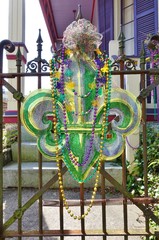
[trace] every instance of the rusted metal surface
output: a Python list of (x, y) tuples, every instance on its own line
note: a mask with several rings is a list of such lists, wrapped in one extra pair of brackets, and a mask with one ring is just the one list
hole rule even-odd
[[(127, 175), (126, 161), (125, 150), (124, 150), (121, 156), (122, 166), (122, 185), (124, 190), (126, 190), (126, 186), (127, 178), (126, 173)], [(121, 56), (118, 62), (119, 62), (119, 70), (124, 70), (125, 64), (124, 57), (123, 59), (124, 54), (123, 49), (124, 51), (124, 36), (122, 35), (121, 34), (119, 43), (120, 54)], [(124, 224), (124, 230), (126, 234), (128, 231), (128, 217), (127, 202), (127, 198), (128, 197), (124, 196), (123, 207), (123, 214), (124, 220), (123, 218)], [(124, 82), (124, 74), (121, 74), (120, 77), (120, 86), (123, 90), (125, 85)], [(125, 240), (129, 239), (128, 238), (127, 234), (124, 238)], [(131, 66), (134, 67), (134, 64)]]
[[(118, 205), (123, 203), (125, 199), (126, 198), (117, 197), (119, 198), (109, 198), (105, 199), (105, 197), (101, 199), (95, 199), (94, 201), (94, 205), (97, 206), (101, 205), (101, 204), (105, 206), (106, 204), (109, 205)], [(159, 202), (159, 198), (157, 199), (152, 198), (148, 197), (136, 198), (133, 197), (133, 203), (132, 202), (132, 201), (128, 199), (127, 202), (128, 205), (132, 204), (134, 203), (134, 204), (138, 203), (141, 204), (145, 204), (149, 205), (158, 204)], [(60, 207), (60, 203), (59, 200), (55, 199), (49, 200), (51, 199), (47, 199), (43, 200), (43, 206), (56, 207)], [(69, 206), (81, 206), (81, 200), (76, 199), (72, 199), (67, 201)], [(84, 205), (87, 206), (91, 203), (91, 199), (85, 199), (84, 201)]]
[[(3, 140), (2, 142), (3, 136), (3, 79), (1, 75), (0, 80), (0, 236), (3, 232)], [(13, 52), (15, 49), (14, 45), (8, 40), (2, 40), (4, 41), (0, 42), (0, 73), (4, 72), (3, 71), (3, 53), (4, 49), (9, 52)]]
[[(105, 179), (101, 174), (101, 196), (103, 201), (102, 202), (102, 229), (105, 234), (106, 232), (106, 223), (107, 225), (106, 220), (106, 201), (105, 197), (106, 199), (105, 188)], [(101, 169), (105, 170), (104, 169), (104, 162), (102, 162)], [(103, 240), (106, 240), (107, 239), (106, 234), (104, 237), (103, 235)]]
[[(21, 124), (20, 113), (21, 103), (20, 98), (18, 102), (17, 100), (18, 119), (18, 160), (17, 158), (18, 166), (18, 209), (21, 209), (22, 205), (22, 180), (21, 159)], [(17, 56), (16, 64), (17, 68), (17, 72), (20, 73), (21, 71), (22, 64), (21, 63), (21, 59), (22, 55), (21, 54), (20, 47), (18, 47)], [(17, 78), (17, 91), (20, 92), (21, 92), (21, 78), (19, 75)], [(18, 218), (18, 233), (20, 233), (21, 235), (22, 229), (22, 218)], [(21, 237), (18, 237), (18, 240), (21, 240)]]
[[(148, 172), (148, 168), (147, 153), (147, 144), (146, 127), (146, 99), (144, 98), (142, 98), (142, 119), (144, 123), (142, 127), (143, 135), (143, 153), (144, 167), (143, 172), (144, 170), (144, 191), (145, 197), (148, 197), (148, 175), (147, 177)], [(144, 70), (145, 68), (145, 53), (144, 48), (143, 46), (142, 52), (143, 58), (142, 58), (143, 60), (140, 65), (141, 70)], [(144, 90), (146, 86), (145, 85), (145, 74), (141, 73), (141, 89), (143, 89)], [(149, 231), (149, 216), (147, 215), (145, 215), (145, 228), (148, 233)], [(150, 239), (147, 237), (146, 237), (146, 240)], [(145, 207), (148, 207), (148, 205), (145, 205)]]
[[(84, 213), (84, 183), (80, 184), (80, 207), (81, 217)], [(82, 219), (81, 220), (81, 231), (83, 234), (84, 235), (80, 238), (83, 240), (85, 240), (85, 218), (84, 218)]]
[(5, 231), (3, 235), (3, 237), (19, 237), (17, 236), (26, 237), (36, 237), (43, 236), (41, 237), (62, 236), (82, 236), (104, 236), (127, 236), (146, 236), (151, 234), (153, 233), (148, 233), (143, 230), (145, 229), (138, 229), (137, 233), (134, 229), (130, 229), (128, 233), (126, 233), (122, 230), (118, 229), (109, 230), (108, 228), (106, 233), (104, 233), (99, 229), (95, 230), (86, 230), (84, 235), (81, 230), (65, 230), (62, 232), (59, 230), (44, 230), (42, 234), (38, 231), (37, 230), (33, 231), (25, 231), (20, 234), (15, 231)]
[[(151, 75), (152, 74), (156, 75), (157, 74), (158, 76), (159, 72), (159, 69), (151, 69), (147, 70), (123, 70), (119, 71), (115, 70), (110, 71), (112, 72), (112, 75), (118, 75), (120, 76), (121, 74), (128, 75), (138, 75), (144, 73), (142, 74), (147, 74)], [(14, 78), (18, 76), (25, 77), (29, 77), (46, 76), (50, 76), (50, 73), (48, 72), (40, 72), (42, 73), (35, 72), (29, 73), (31, 72), (27, 73), (25, 72), (23, 73), (0, 73), (0, 78)]]
[[(60, 219), (60, 229), (63, 233), (64, 227), (64, 214), (63, 199), (62, 194), (60, 190), (60, 187), (59, 189), (59, 204), (60, 202), (59, 207), (59, 211), (60, 215), (59, 213)], [(59, 164), (59, 168), (61, 172), (62, 170), (62, 160), (60, 160)], [(61, 240), (63, 240), (64, 239), (62, 235), (61, 238)]]

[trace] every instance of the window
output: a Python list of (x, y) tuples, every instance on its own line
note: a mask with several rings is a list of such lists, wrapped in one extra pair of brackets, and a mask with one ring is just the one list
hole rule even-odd
[(101, 45), (102, 50), (106, 50), (107, 54), (108, 52), (109, 41), (113, 39), (114, 37), (113, 14), (113, 0), (99, 0), (98, 2), (99, 20), (99, 32), (103, 35), (102, 46)]
[(125, 36), (125, 51), (126, 55), (134, 55), (134, 0), (123, 0), (122, 3), (121, 10), (122, 8), (122, 30)]
[(134, 55), (139, 57), (140, 55), (141, 47), (142, 43), (146, 38), (148, 33), (153, 34), (157, 33), (157, 4), (158, 0), (122, 0), (122, 7), (121, 5), (122, 13), (122, 29), (125, 36), (125, 51), (126, 55)]
[(134, 0), (134, 17), (135, 41), (135, 53), (134, 51), (135, 56), (139, 56), (140, 54), (142, 42), (145, 40), (148, 34), (153, 34), (157, 33), (157, 0)]

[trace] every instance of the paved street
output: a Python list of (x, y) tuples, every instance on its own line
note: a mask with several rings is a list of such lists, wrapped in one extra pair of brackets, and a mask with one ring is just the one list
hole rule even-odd
[[(107, 229), (123, 229), (123, 212), (121, 204), (108, 204), (106, 208), (107, 220)], [(59, 207), (53, 207), (43, 206), (43, 223), (44, 229), (59, 229)], [(4, 216), (5, 222), (13, 213), (17, 207), (17, 189), (13, 188), (9, 188), (4, 191)], [(24, 213), (22, 225), (24, 230), (33, 230), (38, 229), (38, 202), (36, 202)], [(130, 229), (137, 229), (139, 230), (144, 227), (142, 214), (138, 208), (133, 205), (128, 205), (128, 221)], [(101, 206), (93, 206), (92, 210), (86, 219), (85, 224), (86, 229), (102, 229), (101, 214)], [(80, 221), (72, 219), (66, 211), (64, 214), (64, 228), (73, 230), (74, 229), (80, 229)], [(29, 200), (31, 196), (35, 195), (36, 189), (25, 188), (23, 191), (23, 204)], [(58, 199), (58, 191), (52, 189), (46, 192), (43, 196), (43, 200), (52, 199)], [(72, 199), (78, 199), (79, 194), (79, 190), (67, 190), (66, 193), (67, 198)], [(121, 195), (118, 193), (111, 193), (107, 192), (107, 197), (118, 197)], [(88, 236), (85, 240), (102, 240), (102, 237), (92, 237)], [(124, 237), (116, 237), (107, 237), (108, 240), (124, 240)], [(70, 240), (81, 240), (81, 237), (74, 237), (66, 237), (63, 239)], [(60, 240), (60, 237), (46, 237), (42, 239), (51, 240)], [(78, 206), (70, 208), (78, 215), (79, 210)], [(85, 198), (90, 198), (91, 194), (91, 191), (85, 191)], [(11, 225), (10, 229), (15, 230), (17, 227), (17, 221)], [(138, 240), (142, 238), (136, 237), (128, 237), (132, 240)], [(28, 239), (33, 240), (39, 238), (32, 237), (26, 238), (26, 237), (22, 239)], [(100, 194), (98, 193), (96, 198), (100, 198)], [(11, 239), (17, 239), (16, 237)]]

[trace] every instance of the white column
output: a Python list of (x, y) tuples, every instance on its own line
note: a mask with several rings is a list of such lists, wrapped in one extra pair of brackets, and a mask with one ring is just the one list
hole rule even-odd
[[(8, 39), (12, 41), (12, 42), (16, 42), (25, 43), (25, 0), (9, 0), (9, 30)], [(17, 46), (16, 49), (14, 53), (8, 55), (8, 72), (16, 72), (16, 63), (15, 58), (17, 51)], [(12, 95), (9, 91), (8, 93), (8, 110), (17, 110), (17, 105), (16, 100), (14, 100)], [(9, 83), (16, 89), (17, 87), (17, 83), (16, 79), (9, 79)], [(26, 54), (27, 52), (25, 47), (20, 47), (21, 52), (24, 58), (26, 58)], [(24, 83), (23, 79), (21, 83), (22, 91), (23, 93), (24, 91)], [(22, 72), (24, 69), (24, 63), (22, 60)]]
[[(127, 138), (126, 149), (126, 158), (131, 164), (134, 160), (134, 156), (136, 151), (139, 146), (139, 127), (133, 134), (128, 136)], [(138, 97), (140, 92), (140, 75), (127, 75), (126, 78), (126, 90), (127, 90), (132, 93), (135, 97)], [(138, 63), (139, 66), (139, 59), (135, 59)], [(139, 69), (138, 66), (137, 69)]]
[[(115, 60), (119, 55), (119, 44), (118, 40), (111, 40), (109, 43), (109, 56), (113, 63)], [(118, 75), (113, 75), (112, 78), (112, 87), (120, 87), (120, 76)]]
[(114, 0), (114, 40), (117, 40), (119, 36), (121, 27), (120, 28), (121, 22), (121, 1), (119, 0)]

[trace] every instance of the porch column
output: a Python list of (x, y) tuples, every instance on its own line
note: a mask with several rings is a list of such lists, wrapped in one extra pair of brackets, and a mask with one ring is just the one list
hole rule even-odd
[[(10, 0), (9, 3), (9, 31), (8, 38), (13, 42), (15, 42), (21, 46), (20, 48), (22, 55), (22, 60), (23, 58), (22, 65), (22, 70), (23, 72), (26, 61), (26, 56), (27, 50), (24, 43), (25, 43), (25, 0)], [(7, 55), (8, 63), (8, 72), (16, 72), (16, 64), (15, 60), (16, 58), (17, 46), (16, 49), (14, 53)], [(9, 91), (8, 93), (8, 105), (7, 109), (10, 110), (17, 110), (17, 107), (16, 100), (14, 100), (11, 93)], [(9, 79), (9, 83), (15, 88), (17, 88), (17, 86), (16, 79)], [(24, 80), (22, 80), (21, 85), (22, 89), (21, 89), (24, 94)]]
[(120, 33), (121, 25), (120, 27), (121, 23), (121, 0), (114, 0), (113, 5), (114, 3), (114, 40), (117, 40)]
[[(133, 134), (128, 136), (126, 142), (126, 158), (131, 164), (134, 160), (134, 157), (135, 153), (139, 146), (139, 137), (140, 127), (138, 127), (138, 129)], [(126, 78), (126, 90), (130, 91), (136, 97), (138, 97), (140, 92), (140, 75), (136, 75), (138, 74), (134, 75), (127, 75)], [(139, 59), (135, 59), (138, 63), (139, 63)], [(139, 69), (139, 67), (136, 68)]]

